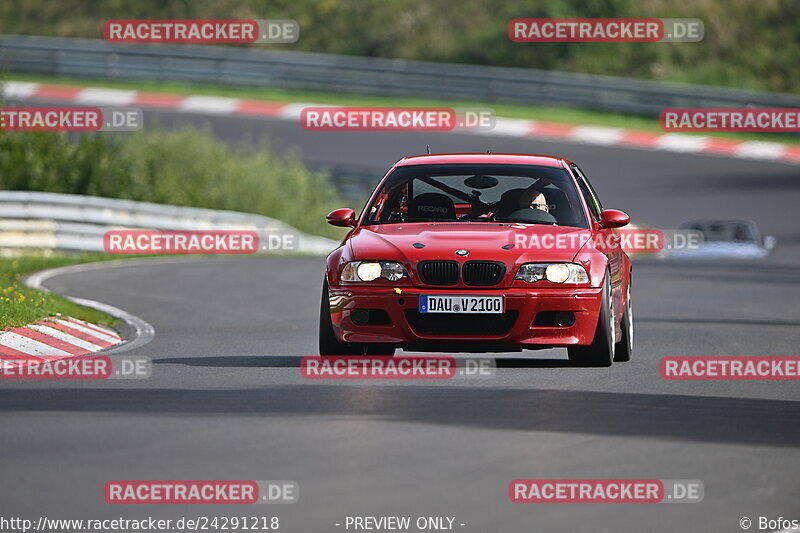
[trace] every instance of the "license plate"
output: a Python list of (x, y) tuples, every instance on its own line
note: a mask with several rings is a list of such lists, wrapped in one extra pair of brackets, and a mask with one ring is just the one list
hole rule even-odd
[(503, 296), (476, 296), (466, 295), (462, 296), (424, 295), (420, 295), (419, 300), (419, 313), (452, 313), (456, 314), (469, 313), (473, 314), (477, 313), (484, 314), (500, 314), (504, 312), (504, 300)]

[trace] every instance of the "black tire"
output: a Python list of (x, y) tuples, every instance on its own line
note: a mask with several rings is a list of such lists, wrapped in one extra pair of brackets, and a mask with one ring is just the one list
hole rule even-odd
[(629, 286), (627, 299), (624, 312), (621, 321), (621, 325), (622, 335), (620, 341), (615, 345), (614, 362), (629, 362), (633, 353), (634, 330), (633, 313), (631, 295), (631, 290)]
[(323, 282), (320, 309), (318, 347), (320, 356), (372, 355), (375, 356), (393, 356), (395, 352), (394, 346), (390, 344), (370, 343), (342, 343), (338, 341), (334, 332), (330, 316), (330, 312), (327, 279)]
[(320, 307), (318, 344), (319, 354), (323, 356), (334, 355), (344, 355), (344, 345), (337, 340), (333, 329), (330, 313), (327, 279), (323, 284)]
[(570, 362), (579, 366), (596, 367), (610, 367), (614, 359), (614, 328), (613, 305), (609, 273), (606, 272), (602, 295), (602, 299), (598, 322), (592, 344), (585, 346), (577, 345), (568, 347), (568, 355)]

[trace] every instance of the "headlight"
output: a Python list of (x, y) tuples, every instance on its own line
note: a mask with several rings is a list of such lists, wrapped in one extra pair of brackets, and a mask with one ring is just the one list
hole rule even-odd
[(376, 280), (380, 278), (390, 281), (397, 281), (401, 279), (408, 278), (408, 274), (404, 266), (400, 262), (382, 261), (354, 261), (346, 264), (342, 272), (342, 280), (350, 282), (367, 282)]
[(372, 281), (380, 277), (382, 272), (382, 267), (380, 263), (365, 262), (360, 264), (356, 267), (356, 274), (357, 278), (363, 281)]
[(589, 279), (586, 270), (580, 265), (572, 263), (527, 263), (520, 266), (514, 279), (525, 281), (531, 283), (544, 279), (553, 283), (564, 284), (577, 284), (588, 283)]

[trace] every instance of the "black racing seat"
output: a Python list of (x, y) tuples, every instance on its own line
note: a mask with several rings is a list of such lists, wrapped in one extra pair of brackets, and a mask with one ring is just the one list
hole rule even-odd
[(453, 201), (449, 196), (438, 193), (423, 193), (413, 198), (409, 206), (408, 219), (448, 219), (452, 220), (456, 219), (456, 209)]
[(550, 208), (550, 214), (554, 217), (556, 222), (561, 225), (574, 226), (580, 225), (577, 218), (575, 209), (571, 207), (570, 203), (566, 194), (562, 190), (555, 187), (547, 187), (542, 191)]
[(528, 207), (528, 205), (524, 205), (524, 198), (527, 193), (527, 189), (521, 188), (516, 189), (511, 189), (503, 193), (499, 201), (494, 208), (494, 216), (502, 218), (506, 217), (512, 213), (524, 207)]

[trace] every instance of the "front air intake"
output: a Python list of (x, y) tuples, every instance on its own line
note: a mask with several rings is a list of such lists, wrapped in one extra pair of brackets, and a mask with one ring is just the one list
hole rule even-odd
[(491, 286), (499, 284), (505, 272), (505, 266), (503, 263), (491, 261), (467, 261), (463, 267), (463, 280), (464, 284), (472, 286)]
[(457, 285), (459, 278), (459, 264), (455, 261), (443, 260), (421, 261), (417, 268), (419, 276), (423, 283), (430, 285)]

